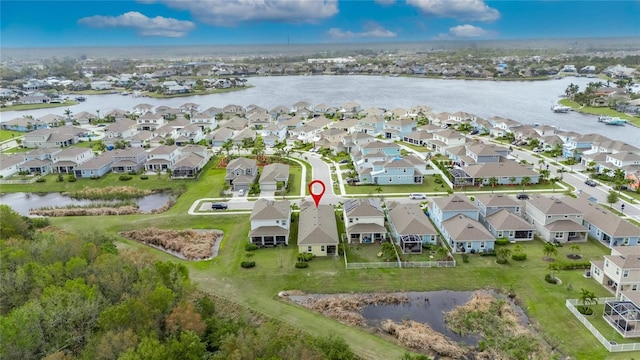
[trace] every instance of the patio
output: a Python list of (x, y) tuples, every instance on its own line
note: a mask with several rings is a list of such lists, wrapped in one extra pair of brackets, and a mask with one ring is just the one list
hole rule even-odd
[(607, 301), (605, 304), (603, 318), (625, 338), (632, 337), (640, 337), (640, 309), (632, 301)]

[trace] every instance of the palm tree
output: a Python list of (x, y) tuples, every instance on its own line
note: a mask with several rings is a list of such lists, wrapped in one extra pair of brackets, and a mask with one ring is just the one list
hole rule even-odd
[(510, 184), (515, 184), (516, 180), (516, 177), (511, 177), (509, 178)]
[(256, 155), (256, 158), (261, 158), (263, 157), (265, 153), (266, 147), (263, 140), (261, 136), (257, 136), (255, 140), (253, 150), (252, 149), (252, 154)]
[(526, 176), (522, 178), (520, 183), (523, 187), (523, 191), (522, 192), (524, 193), (526, 185), (530, 183), (531, 179), (530, 177)]
[(508, 258), (511, 254), (511, 250), (509, 248), (505, 247), (501, 247), (496, 251), (497, 261), (498, 263), (502, 264), (507, 262)]
[(72, 112), (69, 108), (65, 109), (64, 113), (66, 116), (68, 121), (71, 121), (71, 116)]
[(549, 242), (546, 242), (543, 248), (543, 252), (546, 258), (550, 258), (553, 256), (557, 255), (557, 251), (556, 246)]
[(395, 247), (393, 243), (389, 242), (384, 242), (381, 247), (381, 251), (382, 251), (384, 257), (389, 260), (390, 259), (395, 258), (397, 259)]
[(539, 172), (543, 180), (547, 180), (550, 175), (550, 170), (540, 170)]
[(559, 168), (555, 171), (560, 175), (560, 180), (563, 180), (563, 173), (567, 172), (565, 171), (567, 170), (563, 168)]
[(544, 164), (545, 164), (545, 160), (544, 159), (540, 159), (538, 162), (538, 164), (540, 168), (541, 170)]
[(275, 150), (276, 148), (276, 154), (280, 156), (282, 156), (284, 153), (284, 149), (286, 146), (286, 141), (276, 141), (273, 147)]
[(492, 177), (488, 179), (488, 183), (491, 185), (492, 189), (492, 194), (494, 191), (494, 189), (496, 185), (498, 185), (499, 182), (497, 178), (496, 177)]
[(482, 186), (483, 182), (484, 182), (484, 178), (482, 177), (478, 177), (474, 179), (474, 186), (476, 183), (479, 187)]
[(584, 314), (588, 315), (592, 314), (592, 311), (590, 307), (592, 305), (597, 305), (598, 303), (598, 299), (593, 292), (583, 288), (581, 289), (580, 298), (579, 297), (581, 304), (582, 302), (581, 310), (580, 312)]
[(580, 246), (576, 244), (572, 244), (570, 248), (571, 252), (573, 255), (577, 255), (578, 251), (579, 253), (580, 247)]
[(561, 181), (559, 177), (554, 177), (549, 179), (549, 183), (550, 181), (552, 185), (552, 191), (555, 192), (557, 182)]
[(221, 146), (222, 149), (226, 151), (228, 157), (230, 156), (230, 152), (232, 149), (234, 144), (233, 143), (232, 139), (227, 139)]
[(443, 246), (439, 246), (436, 250), (436, 256), (440, 261), (444, 261), (447, 259), (448, 255), (448, 250)]

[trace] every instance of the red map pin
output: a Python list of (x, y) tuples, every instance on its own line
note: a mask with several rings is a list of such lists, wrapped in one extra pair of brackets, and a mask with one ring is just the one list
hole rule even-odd
[[(308, 188), (316, 206), (317, 208), (318, 206), (320, 201), (326, 190), (325, 185), (322, 180), (312, 180), (314, 181), (310, 182)], [(320, 193), (314, 193), (313, 190), (313, 184), (317, 184), (321, 185), (322, 189)]]

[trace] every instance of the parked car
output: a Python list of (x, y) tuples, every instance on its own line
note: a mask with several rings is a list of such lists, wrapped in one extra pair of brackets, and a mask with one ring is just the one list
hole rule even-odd
[(516, 195), (517, 199), (523, 200), (525, 199), (529, 199), (529, 195), (525, 193), (520, 193)]
[(470, 135), (475, 135), (479, 133), (479, 130), (476, 129), (472, 131), (471, 130)]
[(421, 193), (411, 193), (409, 196), (410, 199), (426, 199), (426, 195)]
[(238, 192), (239, 196), (243, 196), (245, 195), (245, 191), (244, 189), (240, 189)]
[(225, 203), (213, 203), (211, 207), (212, 209), (217, 210), (224, 210), (228, 208), (228, 205)]
[(339, 161), (339, 164), (345, 164), (349, 163), (349, 160), (345, 159), (343, 159)]
[(585, 182), (585, 184), (592, 187), (596, 187), (597, 183), (593, 180), (591, 179), (587, 179)]
[(539, 153), (543, 151), (541, 148), (536, 147), (536, 148), (533, 149), (533, 152)]

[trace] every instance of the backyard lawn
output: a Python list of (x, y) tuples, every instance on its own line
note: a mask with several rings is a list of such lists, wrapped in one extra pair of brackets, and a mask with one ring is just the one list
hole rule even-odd
[(446, 192), (450, 189), (446, 183), (439, 184), (434, 181), (440, 175), (428, 175), (424, 177), (424, 182), (421, 184), (399, 185), (345, 185), (345, 188), (347, 195), (358, 194), (369, 194), (374, 196), (378, 195), (378, 188), (382, 190), (379, 194), (404, 193), (439, 193)]

